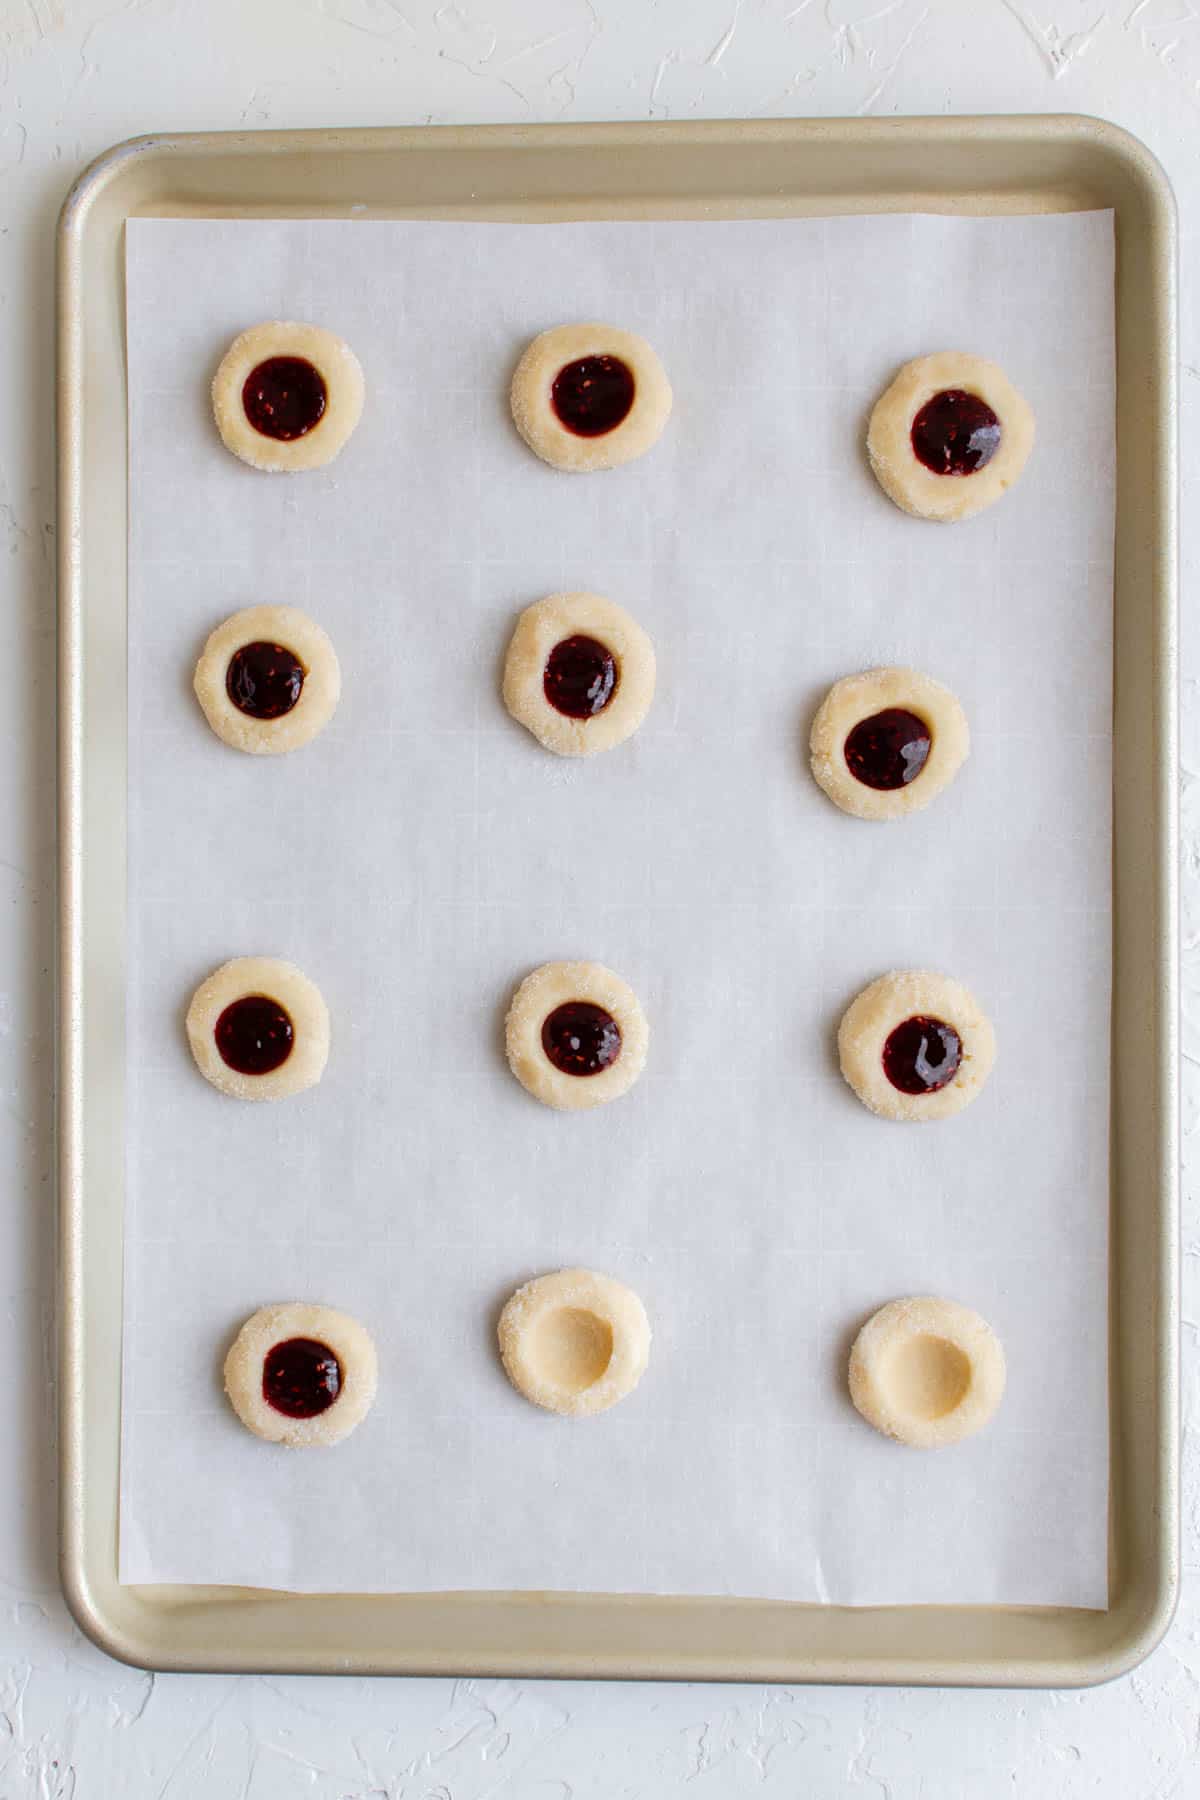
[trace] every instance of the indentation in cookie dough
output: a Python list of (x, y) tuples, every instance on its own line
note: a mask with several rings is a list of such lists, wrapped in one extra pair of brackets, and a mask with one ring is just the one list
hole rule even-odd
[(615, 747), (632, 735), (643, 721), (653, 699), (656, 676), (655, 652), (650, 638), (626, 610), (607, 598), (586, 591), (551, 595), (530, 605), (520, 615), (507, 651), (503, 677), (503, 699), (510, 713), (546, 748), (562, 756), (586, 756)]
[(532, 1329), (529, 1353), (549, 1383), (568, 1394), (579, 1395), (601, 1378), (611, 1363), (613, 1348), (613, 1333), (610, 1323), (592, 1311), (577, 1307), (561, 1307), (544, 1313)]
[(506, 1020), (506, 1054), (513, 1073), (532, 1096), (556, 1110), (580, 1110), (606, 1103), (625, 1093), (642, 1073), (648, 1049), (649, 1027), (634, 991), (614, 972), (595, 962), (560, 962), (543, 965), (525, 978), (514, 994)]
[(1035, 440), (1034, 416), (1027, 402), (995, 363), (966, 352), (941, 352), (906, 362), (877, 402), (868, 425), (867, 447), (870, 464), (879, 484), (898, 507), (914, 516), (943, 523), (966, 519), (996, 502), (1021, 475)]
[(314, 739), (332, 717), (340, 698), (341, 678), (337, 656), (327, 634), (305, 614), (292, 606), (264, 604), (244, 609), (228, 617), (210, 634), (195, 669), (194, 691), (211, 729), (226, 745), (250, 754), (276, 756), (299, 748)]
[(342, 339), (324, 328), (304, 323), (275, 321), (256, 325), (241, 333), (225, 352), (212, 383), (212, 402), (215, 421), (225, 446), (242, 461), (259, 470), (271, 472), (299, 471), (324, 466), (336, 457), (360, 421), (365, 385), (357, 356)]
[(607, 1410), (634, 1389), (647, 1364), (651, 1333), (645, 1310), (638, 1295), (618, 1280), (587, 1269), (574, 1268), (538, 1277), (519, 1288), (504, 1306), (498, 1325), (498, 1340), (503, 1366), (515, 1388), (534, 1404), (560, 1414), (584, 1416)]
[(657, 442), (671, 413), (672, 392), (661, 362), (652, 347), (638, 335), (599, 322), (556, 327), (540, 334), (526, 347), (513, 376), (510, 398), (513, 419), (523, 439), (541, 459), (559, 469), (576, 472), (610, 469), (644, 455)]
[(986, 1426), (1000, 1404), (1006, 1380), (1005, 1360), (1000, 1342), (986, 1321), (966, 1306), (931, 1295), (889, 1301), (860, 1330), (851, 1352), (848, 1375), (851, 1398), (859, 1413), (881, 1433), (918, 1448), (935, 1448), (959, 1441)]
[(902, 667), (882, 667), (842, 678), (829, 690), (814, 719), (810, 736), (811, 769), (818, 784), (842, 811), (867, 821), (897, 819), (925, 808), (952, 781), (969, 753), (970, 739), (966, 717), (955, 695), (945, 686), (919, 671)]
[(934, 971), (915, 970), (890, 973), (871, 983), (848, 1006), (838, 1030), (838, 1052), (843, 1076), (866, 1107), (885, 1119), (918, 1122), (945, 1118), (963, 1109), (980, 1093), (996, 1059), (993, 1027), (972, 994), (962, 984)]
[(303, 1091), (319, 1082), (328, 1057), (330, 1034), (328, 1011), (318, 988), (294, 965), (275, 958), (246, 957), (229, 960), (196, 989), (185, 1020), (189, 1045), (200, 1072), (218, 1091), (237, 1099), (256, 1101), (280, 1099)]
[(928, 1422), (943, 1418), (961, 1403), (971, 1380), (970, 1360), (959, 1347), (945, 1338), (927, 1332), (909, 1339), (895, 1347), (886, 1359), (881, 1378), (897, 1409), (912, 1417)]
[(243, 1324), (224, 1364), (225, 1390), (236, 1413), (249, 1430), (262, 1439), (291, 1448), (331, 1446), (345, 1439), (365, 1417), (376, 1397), (378, 1360), (370, 1335), (355, 1319), (330, 1307), (304, 1301), (263, 1306)]

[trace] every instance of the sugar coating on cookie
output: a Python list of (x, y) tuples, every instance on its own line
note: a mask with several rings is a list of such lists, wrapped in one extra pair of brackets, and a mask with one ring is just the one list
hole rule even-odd
[(613, 326), (594, 322), (559, 326), (542, 333), (527, 346), (514, 373), (509, 397), (514, 423), (527, 444), (543, 461), (560, 470), (583, 472), (610, 469), (642, 456), (658, 441), (670, 415), (673, 395), (664, 368), (652, 347), (640, 336)]
[(219, 1091), (235, 1099), (253, 1101), (274, 1100), (294, 1095), (318, 1083), (324, 1070), (331, 1042), (328, 1011), (318, 987), (295, 966), (280, 959), (253, 956), (233, 959), (216, 970), (194, 992), (185, 1021), (188, 1041), (199, 1072)]
[(235, 456), (255, 469), (270, 472), (295, 472), (323, 467), (336, 457), (360, 421), (365, 389), (362, 369), (351, 347), (332, 332), (312, 324), (274, 320), (251, 327), (236, 338), (225, 353), (213, 379), (211, 393), (214, 418), (223, 443)]
[(962, 521), (993, 504), (1017, 481), (1034, 445), (1035, 427), (1032, 409), (997, 364), (967, 352), (947, 351), (921, 357), (905, 364), (876, 403), (868, 425), (867, 448), (871, 468), (884, 491), (905, 513), (936, 522)]
[(256, 756), (288, 753), (310, 742), (332, 718), (341, 693), (341, 676), (337, 656), (326, 633), (300, 610), (286, 605), (258, 605), (236, 612), (209, 635), (195, 670), (193, 689), (213, 733), (231, 747)]
[(924, 809), (952, 781), (969, 753), (970, 739), (965, 713), (952, 691), (930, 677), (909, 668), (885, 667), (842, 678), (829, 690), (814, 719), (810, 737), (810, 764), (817, 783), (842, 811), (864, 820), (887, 821)]
[(1007, 1373), (1003, 1351), (996, 1334), (980, 1315), (953, 1301), (929, 1295), (893, 1300), (878, 1310), (859, 1331), (850, 1355), (848, 1376), (851, 1399), (862, 1417), (884, 1435), (917, 1448), (937, 1448), (960, 1441), (983, 1428), (995, 1414), (1003, 1395)]
[(523, 1284), (508, 1300), (498, 1322), (498, 1340), (503, 1366), (515, 1388), (535, 1405), (556, 1413), (579, 1417), (606, 1411), (630, 1393), (640, 1380), (648, 1361), (651, 1333), (645, 1309), (636, 1292), (613, 1278), (585, 1269), (573, 1268), (542, 1276)]
[(890, 972), (874, 981), (853, 1000), (843, 1016), (838, 1033), (838, 1051), (843, 1076), (865, 1106), (885, 1119), (913, 1122), (941, 1120), (969, 1106), (983, 1088), (996, 1058), (993, 1026), (972, 994), (961, 983), (931, 970)]
[(259, 1438), (291, 1448), (325, 1447), (341, 1442), (362, 1422), (374, 1401), (377, 1385), (377, 1360), (374, 1345), (365, 1328), (350, 1316), (327, 1306), (302, 1301), (264, 1306), (243, 1324), (224, 1363), (224, 1386), (230, 1401), (241, 1422)]
[(552, 1108), (565, 1111), (588, 1109), (620, 1097), (631, 1087), (643, 1070), (648, 1050), (649, 1027), (637, 997), (627, 983), (605, 966), (591, 962), (556, 962), (543, 965), (521, 981), (510, 1004), (505, 1027), (506, 1051), (511, 1071), (530, 1094)]
[(626, 610), (607, 598), (586, 591), (552, 595), (529, 606), (520, 615), (507, 652), (503, 677), (503, 699), (510, 713), (548, 750), (563, 756), (588, 756), (621, 744), (639, 728), (653, 699), (656, 675), (655, 652), (650, 638)]

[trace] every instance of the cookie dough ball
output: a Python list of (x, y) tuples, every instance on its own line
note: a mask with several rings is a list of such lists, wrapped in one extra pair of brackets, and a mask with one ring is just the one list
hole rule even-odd
[(499, 1348), (505, 1371), (516, 1389), (535, 1405), (563, 1415), (586, 1416), (608, 1410), (635, 1388), (647, 1365), (652, 1334), (641, 1299), (629, 1287), (603, 1274), (576, 1268), (541, 1276), (520, 1287), (504, 1306), (498, 1325)]
[(876, 404), (868, 425), (867, 448), (872, 470), (885, 492), (905, 513), (943, 523), (968, 518), (994, 503), (1020, 476), (1034, 443), (1035, 426), (1031, 408), (996, 364), (965, 352), (941, 352), (906, 363)]
[(301, 1092), (319, 1082), (328, 1057), (330, 1034), (328, 1011), (317, 986), (290, 963), (270, 958), (244, 957), (227, 962), (200, 985), (193, 996), (185, 1021), (190, 1048), (200, 1072), (217, 1090), (236, 1099), (256, 1101), (274, 1100)]
[(515, 991), (506, 1020), (506, 1054), (513, 1073), (531, 1095), (557, 1110), (582, 1110), (616, 1099), (631, 1087), (643, 1070), (648, 1049), (649, 1027), (635, 994), (621, 978), (600, 964), (585, 962), (546, 963), (527, 977)]
[(918, 970), (885, 974), (865, 988), (848, 1007), (838, 1030), (838, 1048), (842, 1074), (865, 1106), (883, 1118), (906, 1121), (926, 1121), (945, 1118), (969, 1105), (985, 1084), (996, 1056), (993, 1026), (966, 987), (936, 972)]
[(503, 676), (503, 698), (510, 713), (548, 750), (563, 756), (587, 756), (620, 744), (638, 729), (653, 699), (656, 673), (655, 653), (650, 638), (627, 612), (612, 601), (586, 591), (554, 595), (534, 603), (521, 614), (508, 649)]
[(224, 621), (209, 637), (195, 670), (194, 689), (209, 725), (224, 743), (256, 756), (279, 754), (299, 748), (317, 735), (329, 721), (340, 698), (341, 676), (336, 654), (325, 632), (302, 612), (290, 606), (262, 605), (244, 609)]
[(610, 469), (640, 457), (656, 444), (670, 415), (673, 393), (655, 350), (639, 336), (606, 324), (563, 325), (540, 334), (524, 351), (513, 377), (510, 399), (514, 423), (531, 450), (555, 468), (577, 472)]
[(332, 332), (306, 323), (270, 322), (251, 327), (236, 338), (223, 357), (211, 386), (214, 418), (226, 448), (255, 469), (274, 472), (314, 469), (333, 461), (359, 423), (364, 397), (363, 369), (349, 346)]
[(250, 1431), (264, 1440), (294, 1448), (332, 1446), (347, 1437), (366, 1416), (376, 1395), (377, 1361), (374, 1344), (363, 1326), (347, 1315), (323, 1305), (295, 1302), (264, 1307), (245, 1321), (223, 1365), (225, 1390), (236, 1413)]
[(840, 810), (865, 820), (890, 820), (921, 810), (952, 781), (969, 752), (969, 729), (961, 706), (950, 690), (926, 675), (906, 668), (882, 668), (843, 678), (831, 688), (813, 720), (810, 743), (812, 775)]
[(936, 1448), (960, 1441), (983, 1428), (995, 1414), (1003, 1395), (1006, 1376), (1004, 1353), (995, 1333), (981, 1316), (956, 1302), (932, 1296), (897, 1299), (879, 1309), (859, 1332), (849, 1359), (849, 1391), (857, 1411), (879, 1432), (917, 1448)]

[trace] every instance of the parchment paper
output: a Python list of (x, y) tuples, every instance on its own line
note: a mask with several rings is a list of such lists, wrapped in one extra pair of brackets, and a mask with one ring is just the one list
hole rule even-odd
[[(1110, 215), (1016, 220), (895, 217), (780, 222), (562, 225), (132, 221), (127, 231), (131, 457), (128, 1232), (121, 1559), (124, 1579), (329, 1589), (574, 1588), (885, 1602), (1106, 1603), (1106, 1305), (1113, 271)], [(868, 408), (903, 359), (953, 345), (992, 355), (1032, 401), (1040, 440), (1024, 479), (997, 508), (951, 529), (906, 519), (876, 489), (860, 449)], [(658, 646), (659, 690), (644, 729), (621, 750), (582, 764), (552, 758), (505, 715), (497, 677), (517, 610), (547, 591), (604, 591), (636, 614)], [(675, 416), (654, 454), (616, 473), (574, 478), (541, 466), (513, 433), (505, 394), (516, 355), (537, 329), (593, 316), (642, 331), (660, 350), (675, 388)], [(837, 676), (890, 660), (928, 670), (960, 695), (974, 750), (957, 783), (927, 813), (887, 827), (844, 818), (811, 782), (804, 749), (813, 708)], [(988, 1432), (937, 1455), (902, 1450), (864, 1426), (845, 1398), (846, 1349), (871, 1309), (912, 1291), (953, 1295), (989, 1318), (1008, 1351), (1009, 1393)], [(852, 994), (884, 969), (938, 967), (967, 982), (995, 1019), (999, 1063), (985, 1095), (959, 1119), (914, 1129), (870, 1117), (838, 1076), (833, 1033)], [(232, 335), (270, 317), (318, 320), (354, 344), (369, 383), (362, 427), (330, 470), (288, 478), (251, 472), (223, 451), (210, 419), (207, 384)], [(262, 1302), (316, 1298), (360, 1316), (380, 1349), (380, 1397), (366, 1424), (336, 1452), (301, 1454), (265, 1447), (239, 1427), (221, 1394), (219, 1367), (234, 1330)], [(509, 1389), (493, 1349), (497, 1307), (530, 1274), (577, 1262), (619, 1275), (643, 1295), (656, 1335), (638, 1393), (603, 1418), (571, 1423), (534, 1410)], [(344, 696), (332, 728), (300, 754), (264, 761), (229, 752), (208, 732), (189, 685), (206, 632), (237, 607), (283, 599), (326, 627), (343, 662)], [(500, 1025), (514, 984), (550, 958), (598, 958), (634, 984), (653, 1026), (646, 1076), (621, 1102), (575, 1118), (537, 1106), (506, 1071)], [(192, 1068), (181, 1023), (194, 984), (229, 955), (292, 958), (321, 985), (334, 1022), (327, 1077), (307, 1096), (260, 1108), (223, 1099)]]

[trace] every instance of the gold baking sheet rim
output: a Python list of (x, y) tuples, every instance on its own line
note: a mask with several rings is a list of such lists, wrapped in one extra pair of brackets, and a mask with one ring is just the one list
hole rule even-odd
[[(109, 1654), (144, 1668), (975, 1685), (1089, 1685), (1128, 1671), (1158, 1643), (1175, 1609), (1179, 1577), (1177, 846), (1176, 810), (1177, 566), (1176, 225), (1171, 186), (1139, 141), (1102, 120), (1070, 115), (258, 132), (145, 137), (111, 149), (81, 176), (65, 202), (58, 230), (57, 328), (60, 912), (58, 1118), (60, 1524), (63, 1591), (79, 1626)], [(748, 1600), (544, 1593), (301, 1595), (224, 1587), (120, 1585), (117, 1577), (122, 1289), (127, 510), (123, 228), (129, 215), (544, 218), (783, 216), (892, 211), (1022, 213), (1113, 207), (1117, 234), (1117, 514), (1114, 601), (1114, 971), (1112, 1061), (1110, 1610), (920, 1606), (854, 1608)]]

